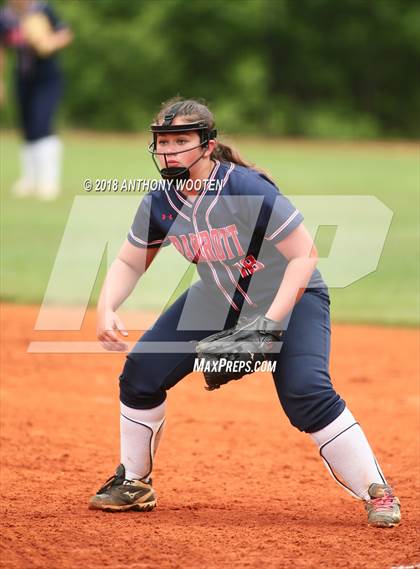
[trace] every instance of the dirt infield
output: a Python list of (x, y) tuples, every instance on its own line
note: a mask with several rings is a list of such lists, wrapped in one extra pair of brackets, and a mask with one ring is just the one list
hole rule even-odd
[(335, 385), (365, 429), (384, 470), (400, 496), (403, 510), (403, 522), (400, 527), (385, 531), (367, 527), (363, 506), (341, 490), (329, 477), (310, 438), (291, 427), (280, 408), (270, 376), (259, 374), (229, 385), (214, 393), (204, 391), (201, 376), (191, 375), (169, 394), (167, 427), (158, 454), (154, 476), (159, 505), (152, 513), (109, 514), (87, 510), (87, 498), (113, 471), (118, 461), (118, 375), (125, 356), (116, 354), (27, 354), (29, 340), (62, 339), (94, 339), (93, 314), (88, 314), (82, 333), (33, 333), (37, 307), (2, 306), (2, 403), (1, 416), (2, 568), (85, 568), (108, 567), (113, 569), (320, 568), (362, 568), (383, 569), (420, 563), (417, 528), (419, 516), (418, 409), (419, 337), (415, 330), (368, 327), (334, 326), (332, 368)]

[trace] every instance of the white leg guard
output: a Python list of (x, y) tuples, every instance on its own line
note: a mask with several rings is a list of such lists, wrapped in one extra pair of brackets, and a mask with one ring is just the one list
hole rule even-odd
[(62, 145), (60, 140), (56, 135), (51, 135), (35, 142), (34, 147), (36, 171), (36, 193), (38, 197), (44, 200), (52, 200), (56, 198), (60, 191), (61, 157), (62, 159)]
[(15, 197), (22, 198), (32, 194), (35, 190), (36, 184), (35, 157), (35, 143), (28, 143), (23, 144), (20, 150), (21, 174), (20, 178), (15, 182), (12, 188), (12, 192)]
[(140, 479), (147, 480), (152, 472), (154, 456), (157, 450), (160, 439), (164, 427), (166, 401), (157, 407), (150, 409), (135, 409), (128, 407), (121, 403), (120, 427), (121, 449), (121, 463), (124, 465), (127, 479)]
[(326, 427), (310, 435), (319, 448), (321, 456), (328, 470), (335, 480), (354, 497), (365, 500), (369, 500), (368, 489), (372, 483), (386, 484), (384, 476), (377, 462), (370, 446), (360, 426), (356, 421), (351, 412), (346, 408), (341, 415)]

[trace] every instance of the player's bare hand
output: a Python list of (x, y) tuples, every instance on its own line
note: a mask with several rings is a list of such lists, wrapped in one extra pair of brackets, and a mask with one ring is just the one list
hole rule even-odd
[(122, 342), (120, 336), (127, 338), (128, 334), (122, 321), (116, 313), (110, 310), (106, 310), (98, 315), (97, 336), (104, 348), (109, 351), (127, 351), (128, 345), (124, 342)]

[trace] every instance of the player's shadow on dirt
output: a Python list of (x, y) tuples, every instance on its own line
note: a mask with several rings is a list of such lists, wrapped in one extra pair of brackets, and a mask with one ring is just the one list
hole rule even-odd
[(347, 511), (341, 509), (339, 515), (337, 511), (333, 509), (329, 512), (327, 507), (319, 503), (319, 509), (307, 508), (293, 504), (289, 506), (272, 505), (268, 508), (263, 502), (258, 502), (251, 508), (242, 506), (238, 504), (211, 506), (201, 503), (197, 503), (181, 506), (160, 504), (160, 509), (155, 511), (155, 515), (159, 518), (159, 523), (171, 525), (177, 523), (200, 526), (204, 524), (209, 527), (231, 526), (251, 529), (257, 527), (288, 527), (294, 532), (293, 528), (311, 527), (318, 528), (322, 526), (329, 528), (336, 528), (364, 526), (365, 521), (364, 512), (351, 504)]

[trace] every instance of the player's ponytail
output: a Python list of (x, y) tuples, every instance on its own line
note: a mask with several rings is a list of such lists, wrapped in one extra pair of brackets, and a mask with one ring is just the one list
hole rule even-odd
[(231, 147), (221, 142), (217, 141), (217, 145), (211, 155), (211, 159), (216, 159), (223, 162), (233, 162), (236, 164), (249, 168), (255, 168), (253, 164), (250, 163), (243, 159), (238, 151)]
[[(215, 122), (214, 117), (204, 101), (196, 100), (185, 100), (180, 97), (175, 97), (163, 103), (159, 112), (155, 119), (155, 124), (162, 124), (164, 117), (174, 111), (175, 104), (176, 112), (177, 116), (187, 119), (189, 122), (204, 121), (210, 130), (215, 129)], [(269, 179), (271, 179), (269, 175), (263, 170), (242, 158), (239, 152), (235, 149), (223, 143), (217, 141), (217, 145), (211, 155), (211, 158), (223, 162), (232, 162), (236, 164), (256, 171), (262, 174)]]

